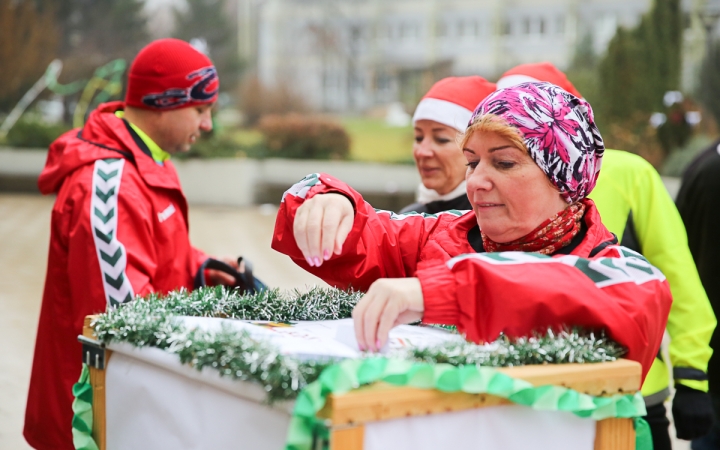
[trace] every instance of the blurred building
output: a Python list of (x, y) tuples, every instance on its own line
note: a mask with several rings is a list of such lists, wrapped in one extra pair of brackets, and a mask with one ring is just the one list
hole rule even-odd
[(580, 44), (584, 42), (598, 54), (603, 52), (618, 26), (633, 27), (649, 8), (652, 0), (310, 0), (239, 0), (238, 12), (244, 56), (254, 66), (261, 81), (268, 85), (286, 84), (302, 95), (311, 106), (326, 111), (357, 111), (396, 101), (412, 105), (433, 82), (444, 76), (477, 74), (494, 80), (507, 69), (519, 63), (549, 61), (564, 69), (568, 67)]

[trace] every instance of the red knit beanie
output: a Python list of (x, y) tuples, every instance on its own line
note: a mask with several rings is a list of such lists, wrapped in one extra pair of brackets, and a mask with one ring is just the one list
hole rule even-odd
[(183, 40), (167, 38), (154, 41), (140, 51), (130, 67), (125, 104), (134, 107), (155, 110), (170, 110), (214, 102), (218, 97), (219, 83), (217, 72), (210, 59)]
[(497, 83), (497, 88), (502, 89), (526, 82), (547, 82), (552, 83), (579, 98), (583, 97), (568, 79), (566, 75), (550, 62), (543, 62), (541, 63), (530, 63), (518, 65), (504, 73)]
[(465, 130), (473, 111), (479, 103), (496, 89), (496, 85), (479, 76), (467, 76), (465, 77), (447, 77), (435, 83), (420, 101), (413, 116), (413, 124), (419, 120), (433, 120), (461, 131)]

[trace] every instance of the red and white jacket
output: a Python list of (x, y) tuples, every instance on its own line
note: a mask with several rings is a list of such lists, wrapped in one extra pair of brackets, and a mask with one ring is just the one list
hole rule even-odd
[[(406, 214), (402, 215), (373, 209), (357, 192), (344, 183), (326, 174), (311, 174), (284, 193), (274, 232), (273, 248), (289, 256), (301, 267), (337, 287), (365, 290), (378, 278), (417, 277), (422, 285), (425, 309), (423, 323), (456, 325), (472, 342), (493, 341), (501, 332), (511, 337), (526, 336), (549, 327), (572, 326), (606, 330), (613, 339), (628, 349), (626, 357), (642, 363), (644, 379), (659, 349), (672, 299), (664, 275), (636, 252), (614, 244), (617, 240), (604, 226), (592, 200), (586, 199), (585, 238), (567, 255), (548, 256), (523, 252), (477, 253), (468, 242), (468, 233), (478, 224), (472, 211), (451, 211), (434, 215)], [(306, 199), (328, 192), (341, 193), (350, 199), (355, 209), (354, 225), (339, 255), (335, 255), (319, 267), (309, 267), (296, 244), (293, 233), (293, 222), (297, 209)]]
[(168, 161), (160, 166), (135, 142), (126, 125), (114, 112), (123, 107), (121, 102), (102, 104), (91, 114), (84, 129), (67, 132), (52, 144), (38, 185), (43, 194), (57, 194), (52, 212), (50, 250), (26, 412), (24, 435), (32, 446), (39, 449), (72, 449), (71, 420), (72, 385), (78, 380), (81, 369), (81, 346), (77, 341), (86, 315), (104, 312), (108, 306), (130, 301), (136, 296), (155, 292), (164, 293), (181, 287), (192, 289), (193, 277), (207, 255), (191, 246), (188, 235), (187, 203), (173, 164)]

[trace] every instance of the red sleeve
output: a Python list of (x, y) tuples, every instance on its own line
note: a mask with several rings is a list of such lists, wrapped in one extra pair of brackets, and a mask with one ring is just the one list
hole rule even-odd
[[(332, 285), (343, 289), (350, 287), (360, 290), (367, 290), (374, 281), (380, 278), (396, 278), (412, 276), (416, 270), (420, 252), (431, 233), (439, 227), (445, 226), (458, 214), (423, 215), (415, 213), (402, 215), (373, 209), (358, 192), (339, 180), (324, 173), (309, 175), (285, 192), (276, 221), (272, 244), (272, 248), (291, 257), (296, 264)], [(344, 195), (352, 202), (355, 212), (354, 224), (340, 255), (332, 255), (332, 264), (324, 264), (319, 267), (310, 267), (303, 257), (294, 239), (293, 223), (297, 209), (307, 200), (316, 195), (335, 192)]]
[(572, 255), (551, 257), (520, 252), (484, 253), (458, 256), (443, 264), (421, 269), (417, 273), (423, 289), (425, 308), (423, 322), (457, 325), (469, 340), (476, 342), (493, 341), (501, 333), (511, 336), (527, 336), (536, 331), (542, 331), (548, 327), (579, 326), (596, 330), (605, 329), (614, 340), (629, 349), (626, 357), (642, 363), (644, 379), (659, 349), (672, 300), (668, 285), (662, 273), (637, 254), (625, 252), (619, 247), (608, 247), (599, 258), (587, 259)]

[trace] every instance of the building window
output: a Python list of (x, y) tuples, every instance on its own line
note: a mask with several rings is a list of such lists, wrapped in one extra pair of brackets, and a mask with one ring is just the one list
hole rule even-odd
[(410, 39), (417, 40), (419, 37), (419, 28), (417, 24), (408, 22), (403, 22), (400, 26), (400, 40), (406, 40)]
[(467, 23), (470, 29), (470, 30), (469, 34), (475, 37), (479, 37), (481, 35), (480, 28), (480, 24), (478, 20), (472, 20)]
[(465, 25), (464, 21), (460, 20), (456, 22), (456, 36), (460, 37), (464, 37), (465, 35)]
[(380, 90), (389, 90), (391, 87), (391, 78), (388, 74), (384, 73), (382, 73), (377, 75), (376, 84), (377, 89)]
[(546, 22), (544, 18), (540, 18), (539, 21), (539, 34), (543, 35), (546, 34)]
[(349, 85), (350, 89), (355, 90), (360, 90), (364, 89), (364, 77), (363, 77), (359, 74), (352, 74), (349, 78)]
[(445, 21), (441, 20), (436, 22), (436, 35), (439, 37), (446, 37), (448, 33), (447, 23)]
[(340, 81), (339, 76), (336, 72), (326, 71), (323, 76), (323, 85), (325, 89), (336, 89), (340, 87)]
[(391, 40), (392, 38), (392, 28), (391, 24), (386, 23), (379, 26), (378, 35), (380, 39), (387, 40)]
[(524, 19), (523, 20), (523, 32), (526, 36), (527, 35), (531, 34), (532, 28), (532, 23), (530, 18), (526, 18)]
[(501, 34), (506, 36), (512, 34), (512, 30), (511, 23), (509, 20), (504, 20), (501, 26)]

